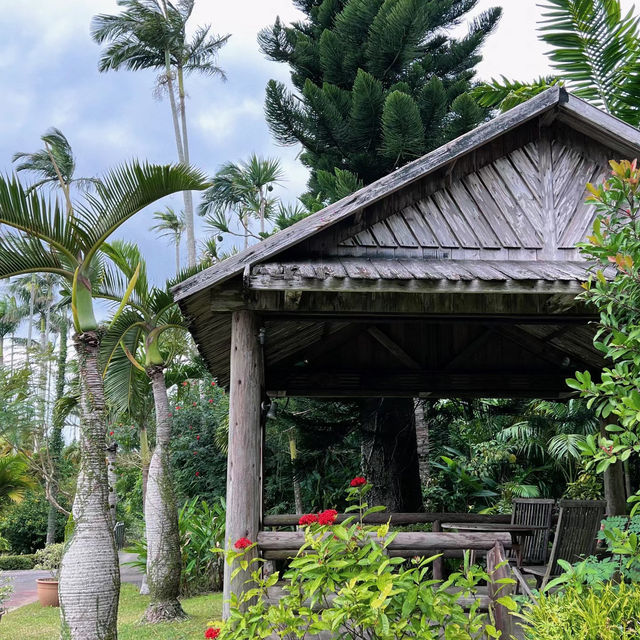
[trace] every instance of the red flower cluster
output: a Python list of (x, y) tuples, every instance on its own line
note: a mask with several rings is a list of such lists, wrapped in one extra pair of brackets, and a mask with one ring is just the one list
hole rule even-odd
[(252, 543), (249, 539), (245, 537), (241, 537), (236, 541), (234, 545), (237, 550), (242, 550), (250, 546)]
[(109, 434), (109, 436), (113, 436), (114, 435), (114, 431), (110, 431)]
[(316, 522), (318, 522), (318, 516), (315, 514), (304, 514), (299, 520), (299, 525), (304, 526), (310, 525)]
[(205, 632), (205, 638), (208, 639), (217, 639), (220, 633), (220, 629), (219, 628), (209, 627)]
[(182, 386), (188, 386), (188, 381), (183, 381)]
[(212, 381), (211, 384), (211, 386), (216, 386), (216, 385), (215, 381)]
[(213, 398), (209, 399), (209, 403), (213, 403), (213, 399), (211, 399)]
[(335, 522), (337, 515), (337, 510), (330, 509), (322, 512), (318, 514), (318, 523), (321, 525), (331, 525)]
[(351, 480), (350, 485), (352, 487), (360, 487), (366, 484), (366, 479), (363, 477), (357, 476), (359, 477), (355, 477)]
[(195, 474), (196, 477), (199, 477), (200, 476), (200, 472), (198, 471), (196, 471)]
[(197, 435), (196, 438), (198, 440), (200, 440), (200, 435)]

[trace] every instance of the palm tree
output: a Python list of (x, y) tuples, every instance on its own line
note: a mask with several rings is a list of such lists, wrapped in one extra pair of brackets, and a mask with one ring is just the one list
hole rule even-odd
[[(220, 232), (243, 236), (245, 249), (248, 245), (249, 236), (259, 240), (265, 238), (265, 220), (271, 217), (277, 210), (278, 200), (269, 196), (274, 186), (280, 182), (283, 174), (279, 161), (275, 159), (264, 159), (252, 153), (248, 161), (237, 163), (225, 163), (212, 179), (212, 186), (204, 192), (199, 211), (199, 215), (208, 215), (207, 222), (212, 228)], [(242, 235), (233, 232), (231, 223), (227, 216), (229, 210), (236, 215), (243, 229)], [(259, 234), (253, 233), (250, 228), (251, 218), (258, 218), (260, 225)]]
[[(153, 391), (156, 419), (156, 445), (150, 462), (144, 508), (147, 545), (147, 572), (151, 601), (145, 614), (145, 621), (152, 622), (174, 620), (185, 616), (179, 601), (181, 556), (176, 503), (170, 467), (171, 420), (164, 371), (168, 358), (161, 341), (166, 331), (186, 330), (186, 325), (170, 292), (170, 283), (163, 289), (150, 286), (147, 280), (145, 265), (136, 246), (125, 242), (115, 242), (105, 248), (105, 252), (127, 279), (137, 277), (133, 291), (127, 302), (128, 308), (114, 323), (102, 342), (107, 396), (117, 400), (135, 370), (144, 371), (150, 380)], [(125, 279), (119, 288), (112, 282), (99, 294), (115, 301), (121, 298)], [(137, 360), (143, 358), (142, 364)]]
[(30, 472), (30, 466), (28, 461), (23, 454), (4, 454), (0, 456), (0, 502), (4, 499), (8, 499), (13, 502), (21, 502), (24, 498), (26, 492), (30, 489), (35, 488), (36, 483)]
[(19, 325), (23, 317), (22, 311), (16, 302), (15, 297), (8, 296), (0, 300), (0, 367), (4, 367), (4, 340), (7, 335), (13, 334)]
[(12, 162), (17, 163), (15, 171), (19, 172), (26, 171), (36, 174), (38, 180), (29, 188), (34, 189), (44, 186), (57, 186), (62, 189), (69, 211), (72, 211), (71, 186), (75, 185), (84, 190), (92, 189), (98, 182), (95, 178), (75, 178), (76, 161), (70, 144), (62, 131), (54, 127), (41, 136), (45, 148), (34, 152), (17, 152), (13, 155)]
[[(210, 25), (197, 28), (191, 40), (186, 37), (186, 27), (196, 0), (182, 0), (176, 4), (165, 0), (118, 0), (118, 5), (124, 8), (118, 15), (100, 14), (93, 18), (91, 31), (93, 39), (99, 44), (107, 44), (98, 65), (99, 71), (103, 72), (125, 68), (134, 71), (149, 69), (159, 72), (158, 87), (166, 88), (169, 98), (179, 162), (189, 165), (190, 160), (186, 107), (185, 75), (195, 73), (224, 78), (224, 73), (216, 64), (218, 54), (230, 36), (219, 36), (212, 34)], [(189, 268), (196, 265), (196, 248), (193, 201), (191, 192), (184, 192), (184, 198), (188, 261)]]
[(97, 637), (115, 639), (119, 588), (119, 569), (108, 507), (108, 487), (104, 457), (106, 424), (103, 383), (98, 364), (98, 355), (102, 334), (94, 313), (93, 294), (100, 271), (101, 248), (112, 233), (139, 211), (162, 197), (179, 191), (205, 188), (204, 178), (198, 171), (182, 166), (157, 166), (133, 161), (111, 171), (95, 186), (95, 193), (87, 194), (72, 206), (73, 215), (66, 214), (57, 200), (51, 201), (25, 189), (15, 176), (0, 178), (0, 223), (14, 230), (0, 237), (0, 279), (24, 274), (52, 273), (65, 280), (71, 292), (72, 317), (76, 333), (73, 338), (79, 364), (81, 388), (81, 464), (73, 507), (74, 531), (65, 551), (60, 570), (60, 598), (64, 637), (75, 640)]
[(184, 212), (178, 212), (177, 214), (173, 208), (167, 206), (164, 211), (159, 211), (154, 213), (154, 219), (158, 221), (157, 225), (152, 226), (151, 230), (158, 232), (161, 237), (169, 237), (174, 244), (175, 248), (176, 270), (176, 276), (180, 271), (180, 246), (181, 238), (185, 228)]
[(543, 19), (539, 29), (541, 38), (550, 48), (548, 55), (557, 77), (540, 78), (532, 82), (511, 81), (504, 78), (476, 87), (475, 96), (483, 106), (499, 108), (505, 110), (560, 82), (581, 98), (635, 126), (640, 125), (640, 106), (637, 99), (640, 88), (640, 34), (638, 18), (633, 15), (633, 9), (626, 14), (621, 13), (620, 0), (547, 0), (543, 8)]

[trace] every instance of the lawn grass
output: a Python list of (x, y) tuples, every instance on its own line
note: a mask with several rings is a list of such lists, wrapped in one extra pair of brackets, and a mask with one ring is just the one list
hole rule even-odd
[[(130, 584), (123, 584), (121, 589), (118, 624), (118, 640), (201, 640), (204, 636), (207, 621), (220, 619), (222, 601), (221, 594), (199, 596), (182, 600), (183, 608), (189, 616), (189, 620), (181, 622), (151, 625), (141, 625), (140, 621), (150, 597), (139, 595), (137, 587)], [(41, 640), (45, 638), (58, 638), (60, 633), (60, 617), (58, 608), (43, 608), (38, 603), (24, 606), (3, 616), (0, 625), (0, 638), (20, 640)]]

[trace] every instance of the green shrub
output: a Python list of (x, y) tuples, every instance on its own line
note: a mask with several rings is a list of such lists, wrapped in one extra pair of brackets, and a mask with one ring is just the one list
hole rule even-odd
[[(28, 493), (22, 502), (8, 506), (4, 511), (0, 524), (0, 533), (8, 542), (13, 553), (18, 554), (30, 554), (45, 546), (46, 539), (49, 505), (43, 490), (39, 489)], [(57, 539), (61, 540), (63, 536), (64, 525), (66, 518), (62, 513), (57, 515)]]
[[(364, 526), (362, 517), (381, 508), (368, 509), (362, 498), (372, 485), (349, 489), (349, 499), (355, 502), (359, 517), (348, 518), (344, 523), (335, 524), (336, 510), (327, 510), (317, 515), (309, 514), (300, 520), (305, 527), (305, 543), (284, 574), (284, 595), (276, 605), (268, 605), (266, 591), (281, 579), (277, 572), (265, 578), (259, 567), (262, 560), (254, 554), (255, 543), (242, 537), (234, 543), (235, 550), (228, 552), (227, 561), (238, 567), (231, 574), (253, 566), (252, 579), (257, 585), (240, 596), (231, 595), (231, 614), (219, 637), (225, 640), (254, 640), (260, 638), (311, 638), (328, 631), (334, 637), (388, 640), (395, 638), (446, 638), (450, 640), (471, 640), (501, 637), (491, 622), (490, 614), (481, 614), (475, 605), (466, 612), (459, 600), (476, 594), (479, 583), (491, 578), (482, 568), (469, 566), (467, 555), (463, 571), (452, 574), (446, 582), (430, 580), (430, 564), (434, 558), (417, 558), (410, 562), (402, 558), (388, 557), (387, 548), (394, 537), (387, 524), (380, 527)], [(515, 602), (505, 594), (501, 602), (510, 608), (517, 608)]]
[[(188, 596), (206, 592), (222, 590), (223, 570), (223, 557), (214, 550), (224, 548), (225, 514), (225, 505), (222, 498), (211, 506), (205, 501), (196, 497), (186, 502), (179, 512), (179, 526), (182, 562), (181, 585), (181, 595)], [(126, 551), (137, 554), (138, 559), (127, 563), (145, 572), (146, 568), (147, 549), (146, 541), (142, 540), (131, 545)]]
[(3, 611), (3, 605), (5, 601), (9, 599), (14, 590), (11, 582), (9, 579), (5, 579), (0, 573), (0, 613), (4, 612)]
[(640, 620), (640, 591), (636, 585), (608, 583), (588, 587), (570, 586), (564, 591), (548, 595), (541, 595), (537, 604), (528, 604), (520, 617), (528, 624), (524, 628), (524, 637), (529, 640), (629, 640), (638, 638), (638, 620)]
[(49, 545), (42, 549), (38, 550), (35, 554), (36, 563), (34, 569), (47, 570), (51, 571), (52, 575), (57, 576), (60, 566), (64, 549), (64, 543), (58, 543)]
[(36, 560), (35, 558), (35, 554), (27, 554), (23, 555), (0, 555), (0, 570), (30, 570), (34, 568)]

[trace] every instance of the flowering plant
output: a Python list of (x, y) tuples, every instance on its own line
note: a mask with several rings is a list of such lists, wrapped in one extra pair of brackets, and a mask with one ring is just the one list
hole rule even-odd
[[(239, 596), (231, 594), (230, 615), (220, 633), (220, 640), (251, 640), (271, 638), (308, 639), (325, 632), (344, 639), (391, 640), (406, 638), (469, 640), (499, 636), (488, 615), (480, 613), (476, 604), (466, 613), (460, 600), (474, 593), (479, 581), (491, 579), (482, 569), (470, 566), (466, 558), (463, 571), (452, 574), (444, 583), (431, 579), (429, 573), (431, 562), (437, 557), (408, 559), (390, 556), (387, 549), (394, 537), (387, 523), (378, 527), (365, 525), (366, 517), (385, 508), (367, 506), (366, 495), (372, 487), (365, 481), (347, 489), (348, 513), (355, 513), (338, 523), (336, 510), (327, 510), (319, 514), (306, 514), (299, 519), (304, 529), (304, 543), (282, 576), (277, 572), (265, 577), (260, 569), (262, 559), (255, 557), (253, 544), (241, 550), (228, 552), (226, 561), (236, 566), (231, 575), (236, 577), (240, 571), (251, 571), (251, 587)], [(277, 604), (268, 604), (268, 590), (281, 580), (284, 584), (282, 596)]]

